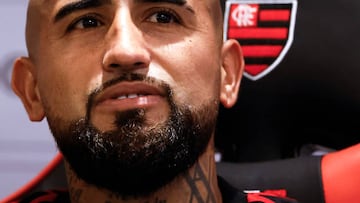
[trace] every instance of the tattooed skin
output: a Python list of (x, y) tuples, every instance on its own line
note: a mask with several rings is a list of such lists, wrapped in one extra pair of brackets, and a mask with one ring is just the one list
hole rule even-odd
[[(194, 171), (191, 173), (186, 173), (185, 177), (187, 182), (191, 189), (191, 193), (189, 202), (191, 203), (195, 202), (200, 203), (213, 203), (217, 202), (215, 197), (214, 192), (211, 187), (211, 177), (215, 172), (214, 168), (209, 164), (206, 166), (206, 170), (204, 170), (199, 162), (197, 162), (194, 166)], [(209, 162), (206, 163), (212, 163), (214, 160), (213, 156), (209, 156)], [(202, 192), (205, 194), (201, 194), (201, 192), (198, 188), (205, 188), (205, 192)], [(206, 171), (208, 171), (208, 176), (206, 176)]]
[(161, 200), (156, 198), (154, 202), (148, 201), (144, 202), (147, 203), (164, 203), (168, 202), (165, 200)]
[[(166, 200), (162, 200), (158, 198), (157, 199), (156, 197), (154, 201), (146, 201), (143, 203), (167, 203), (167, 201)], [(105, 200), (104, 203), (113, 203), (113, 201), (111, 200)]]
[(69, 190), (70, 198), (72, 202), (73, 203), (79, 203), (81, 199), (83, 192), (83, 188), (77, 187), (77, 185), (79, 182), (78, 178), (73, 175), (74, 174), (70, 174), (66, 177), (68, 177), (69, 187), (70, 185)]
[[(184, 187), (188, 188), (185, 196), (180, 196), (185, 194), (180, 194), (179, 198), (185, 197), (187, 200), (183, 202), (194, 203), (215, 203), (219, 200), (216, 197), (216, 191), (213, 187), (216, 183), (213, 178), (217, 177), (215, 167), (212, 163), (214, 162), (214, 156), (206, 154), (204, 157), (203, 161), (199, 161), (194, 164), (191, 170), (188, 171), (182, 175)], [(86, 184), (81, 180), (76, 177), (73, 172), (68, 175), (68, 180), (71, 186), (69, 190), (72, 203), (77, 203), (85, 201), (86, 193), (87, 189), (89, 189), (89, 185)], [(104, 194), (104, 198), (101, 202), (105, 203), (109, 203), (122, 202), (128, 200), (128, 199), (118, 194), (107, 191)], [(161, 196), (165, 193), (154, 194), (149, 200), (144, 199), (142, 202), (139, 198), (139, 202), (144, 203), (163, 203), (172, 202), (174, 201), (169, 199), (165, 196)], [(165, 195), (167, 195), (166, 191)]]
[(70, 192), (71, 198), (70, 196), (71, 200), (75, 203), (78, 203), (80, 200), (81, 196), (83, 192), (84, 191), (80, 188), (72, 187), (70, 187)]

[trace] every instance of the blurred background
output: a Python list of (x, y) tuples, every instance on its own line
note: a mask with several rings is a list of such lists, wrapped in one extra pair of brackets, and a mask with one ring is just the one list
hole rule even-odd
[[(293, 43), (282, 61), (268, 74), (255, 81), (244, 78), (241, 85), (238, 101), (235, 107), (229, 110), (222, 107), (219, 122), (218, 133), (216, 140), (219, 150), (223, 152), (223, 159), (230, 161), (249, 162), (284, 158), (310, 154), (318, 149), (326, 151), (341, 149), (359, 142), (360, 138), (360, 38), (360, 1), (352, 0), (324, 0), (310, 1), (298, 0)], [(277, 2), (272, 0), (262, 2)]]
[(16, 57), (26, 55), (26, 51), (24, 35), (25, 31), (25, 23), (27, 0), (1, 0), (0, 3), (0, 200), (12, 193), (24, 185), (37, 175), (48, 163), (55, 155), (57, 151), (47, 126), (45, 122), (35, 123), (30, 122), (22, 105), (18, 97), (14, 95), (10, 87), (9, 80), (10, 82), (12, 63)]

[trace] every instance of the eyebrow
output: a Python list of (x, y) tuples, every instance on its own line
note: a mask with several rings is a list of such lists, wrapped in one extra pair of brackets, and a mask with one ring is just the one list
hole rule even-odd
[(189, 5), (187, 5), (187, 0), (134, 0), (134, 1), (139, 3), (141, 2), (158, 3), (167, 3), (174, 4), (180, 6), (185, 6), (186, 9), (193, 13), (195, 13), (194, 9)]
[[(110, 4), (112, 0), (78, 0), (80, 1), (73, 2), (66, 5), (61, 8), (56, 14), (54, 18), (54, 22), (56, 22), (64, 18), (68, 15), (74, 12), (90, 8), (94, 8), (99, 7), (105, 4)], [(135, 3), (169, 3), (181, 6), (183, 6), (187, 4), (187, 0), (134, 0)], [(194, 13), (194, 11), (191, 6), (186, 6), (186, 9)]]
[(105, 4), (109, 4), (110, 2), (110, 0), (78, 0), (80, 1), (73, 2), (66, 5), (61, 8), (56, 14), (54, 18), (54, 22), (56, 22), (64, 18), (68, 15), (76, 11), (83, 10), (85, 9), (99, 7)]
[(182, 6), (183, 5), (184, 5), (188, 2), (185, 0), (134, 0), (134, 2), (139, 3), (143, 2), (158, 3), (164, 2), (166, 3), (170, 3)]

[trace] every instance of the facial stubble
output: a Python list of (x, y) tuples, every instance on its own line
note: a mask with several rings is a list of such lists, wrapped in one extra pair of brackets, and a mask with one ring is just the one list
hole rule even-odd
[[(169, 85), (151, 78), (146, 78), (139, 75), (129, 74), (108, 82), (90, 94), (85, 117), (69, 122), (49, 114), (47, 118), (50, 128), (60, 150), (77, 176), (88, 183), (100, 188), (104, 188), (124, 197), (131, 197), (146, 196), (156, 191), (170, 182), (191, 167), (205, 150), (208, 144), (215, 127), (218, 110), (218, 100), (213, 100), (198, 108), (192, 108), (188, 105), (177, 105), (173, 98), (173, 93)], [(114, 130), (102, 132), (91, 123), (91, 110), (93, 106), (93, 99), (97, 94), (105, 89), (122, 81), (142, 81), (163, 89), (166, 94), (170, 110), (168, 118), (165, 122), (150, 126), (146, 121), (146, 109), (134, 109), (116, 113), (114, 120)]]

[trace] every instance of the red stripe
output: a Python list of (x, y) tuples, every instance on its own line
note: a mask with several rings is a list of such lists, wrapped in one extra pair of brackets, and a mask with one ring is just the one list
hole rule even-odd
[(31, 203), (39, 203), (50, 202), (54, 202), (54, 201), (57, 197), (58, 195), (55, 193), (49, 192), (48, 194), (41, 196), (31, 201)]
[(58, 153), (51, 161), (36, 177), (31, 180), (26, 184), (16, 191), (3, 199), (1, 200), (0, 198), (0, 202), (13, 202), (18, 200), (26, 194), (32, 190), (38, 185), (47, 177), (48, 177), (51, 172), (60, 164), (61, 164), (63, 159), (61, 153)]
[(264, 203), (276, 203), (270, 199), (266, 198), (267, 197), (259, 196), (261, 195), (254, 193), (256, 194), (248, 194), (248, 197), (247, 198), (249, 203), (254, 203), (252, 202), (257, 203), (261, 202)]
[(255, 76), (262, 72), (267, 68), (268, 68), (268, 65), (264, 65), (266, 64), (262, 65), (263, 64), (256, 65), (251, 65), (247, 64), (246, 66), (245, 64), (245, 72), (246, 72), (251, 75), (254, 76)]
[(283, 9), (285, 10), (264, 10), (260, 12), (260, 20), (265, 21), (289, 21), (290, 19), (290, 12), (291, 11)]
[(286, 28), (230, 28), (228, 32), (228, 38), (241, 39), (241, 38), (250, 39), (286, 39), (288, 34), (288, 29)]
[(283, 46), (277, 45), (266, 45), (262, 46), (242, 46), (243, 53), (244, 57), (278, 57), (283, 48)]

